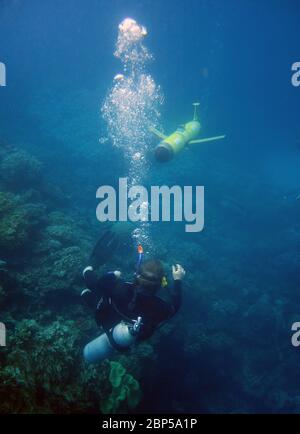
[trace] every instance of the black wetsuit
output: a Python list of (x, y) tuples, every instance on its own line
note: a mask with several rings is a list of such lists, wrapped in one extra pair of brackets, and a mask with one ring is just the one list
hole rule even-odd
[(181, 305), (182, 287), (180, 280), (175, 280), (173, 288), (162, 288), (153, 295), (132, 283), (123, 281), (117, 278), (113, 272), (109, 272), (99, 279), (98, 279), (93, 271), (86, 271), (84, 277), (87, 288), (91, 290), (84, 293), (84, 297), (89, 306), (95, 310), (95, 318), (98, 325), (103, 327), (106, 332), (122, 320), (135, 321), (138, 317), (142, 317), (142, 326), (137, 338), (139, 340), (146, 339), (151, 336), (157, 327), (170, 318), (177, 312)]

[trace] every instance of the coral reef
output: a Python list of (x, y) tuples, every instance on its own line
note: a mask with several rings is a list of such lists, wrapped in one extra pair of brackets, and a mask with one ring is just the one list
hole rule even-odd
[[(80, 270), (85, 266), (98, 233), (83, 209), (72, 205), (72, 197), (65, 194), (62, 187), (45, 181), (41, 163), (28, 152), (1, 143), (0, 154), (0, 294), (1, 320), (7, 327), (7, 348), (0, 348), (0, 413), (113, 413), (166, 411), (171, 412), (227, 412), (231, 413), (264, 412), (300, 412), (299, 386), (292, 373), (298, 372), (298, 353), (291, 345), (288, 334), (292, 321), (299, 321), (299, 224), (279, 233), (283, 240), (287, 240), (292, 249), (278, 248), (271, 238), (258, 237), (260, 241), (252, 248), (252, 239), (241, 232), (233, 239), (226, 237), (226, 230), (216, 230), (216, 215), (212, 211), (210, 228), (198, 238), (188, 239), (174, 229), (153, 231), (153, 242), (156, 246), (156, 254), (163, 262), (171, 285), (170, 267), (172, 263), (181, 262), (187, 269), (182, 310), (147, 341), (142, 342), (125, 355), (117, 355), (114, 359), (95, 366), (85, 365), (82, 355), (82, 346), (99, 332), (90, 313), (80, 303), (79, 295), (81, 288)], [(110, 227), (121, 239), (119, 253), (111, 258), (108, 266), (112, 269), (121, 269), (126, 278), (132, 279), (136, 253), (124, 254), (132, 224), (115, 224)], [(221, 204), (230, 218), (239, 208), (238, 223), (247, 210), (238, 201), (224, 198)], [(174, 167), (168, 174), (170, 180), (176, 175)], [(210, 163), (217, 177), (224, 176)], [(244, 193), (251, 198), (252, 190), (245, 188)], [(153, 178), (164, 180), (159, 172)], [(179, 176), (187, 176), (182, 168)], [(281, 268), (287, 273), (278, 273)]]
[(107, 414), (108, 413), (112, 414), (117, 412), (122, 413), (129, 409), (134, 409), (138, 404), (141, 398), (141, 394), (139, 382), (130, 374), (126, 370), (121, 363), (114, 361), (110, 361), (110, 367), (109, 380), (111, 384), (112, 388), (111, 394), (108, 397), (102, 404), (101, 407), (102, 412)]
[(42, 174), (42, 166), (41, 162), (27, 152), (23, 150), (18, 149), (14, 149), (4, 156), (0, 163), (0, 169), (1, 179), (3, 183), (13, 189), (24, 189), (36, 184), (36, 183), (40, 182)]
[[(140, 401), (140, 386), (130, 371), (130, 364), (136, 366), (139, 375), (138, 360), (133, 354), (118, 374), (115, 367), (122, 367), (119, 362), (104, 362), (99, 366), (85, 365), (81, 352), (85, 343), (97, 330), (91, 315), (85, 311), (79, 302), (78, 294), (81, 282), (78, 276), (92, 249), (92, 234), (83, 218), (71, 214), (70, 210), (58, 211), (53, 207), (57, 195), (55, 187), (45, 183), (42, 178), (41, 163), (28, 153), (7, 145), (0, 153), (1, 174), (0, 179), (0, 304), (2, 311), (1, 319), (8, 327), (7, 347), (0, 350), (0, 413), (46, 413), (99, 412), (106, 408), (116, 412), (133, 409)], [(121, 230), (124, 243), (129, 229), (115, 226), (115, 231)], [(148, 345), (147, 355), (151, 355), (151, 346)], [(68, 291), (70, 298), (65, 295)]]
[(26, 206), (22, 202), (19, 197), (11, 193), (5, 192), (0, 192), (0, 207), (1, 211), (0, 222), (0, 248), (4, 250), (11, 250), (25, 245), (29, 238), (30, 232), (30, 225), (29, 214)]
[(9, 335), (8, 349), (2, 357), (0, 371), (0, 412), (29, 413), (35, 413), (72, 412), (80, 407), (80, 411), (89, 411), (98, 406), (101, 400), (105, 398), (107, 381), (107, 371), (104, 363), (100, 369), (84, 365), (81, 355), (81, 347), (80, 330), (75, 321), (59, 318), (48, 324), (42, 324), (33, 319), (25, 319), (18, 322), (13, 333)]

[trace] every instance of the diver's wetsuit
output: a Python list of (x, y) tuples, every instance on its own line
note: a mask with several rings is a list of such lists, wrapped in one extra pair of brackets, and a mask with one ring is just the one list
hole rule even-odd
[(96, 310), (95, 317), (97, 324), (103, 327), (106, 332), (122, 320), (135, 320), (139, 317), (142, 317), (142, 326), (137, 338), (139, 340), (147, 339), (161, 323), (172, 317), (180, 308), (182, 295), (182, 289), (181, 280), (175, 280), (173, 288), (159, 290), (153, 295), (144, 290), (133, 283), (123, 281), (117, 278), (113, 272), (109, 272), (99, 279), (98, 279), (93, 271), (89, 270), (84, 274), (85, 284), (90, 291), (85, 292), (83, 296), (89, 306)]

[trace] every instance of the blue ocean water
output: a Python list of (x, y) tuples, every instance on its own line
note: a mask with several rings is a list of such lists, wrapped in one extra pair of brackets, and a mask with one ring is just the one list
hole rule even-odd
[[(0, 7), (0, 61), (6, 64), (7, 86), (0, 88), (1, 193), (15, 195), (10, 201), (18, 205), (12, 220), (22, 219), (17, 227), (5, 221), (13, 205), (7, 206), (8, 198), (1, 200), (0, 231), (0, 259), (7, 263), (7, 269), (1, 273), (0, 289), (5, 288), (0, 310), (15, 346), (31, 348), (17, 326), (22, 321), (36, 321), (35, 326), (45, 330), (62, 321), (69, 347), (70, 328), (79, 328), (78, 350), (95, 332), (95, 327), (75, 295), (81, 283), (72, 281), (102, 229), (95, 215), (97, 203), (95, 192), (100, 185), (116, 185), (119, 178), (128, 175), (127, 151), (113, 146), (109, 139), (99, 144), (99, 138), (107, 136), (107, 126), (101, 115), (101, 106), (122, 64), (113, 55), (119, 24), (126, 17), (132, 17), (148, 29), (146, 44), (156, 59), (146, 68), (163, 90), (164, 98), (160, 122), (166, 133), (171, 133), (178, 125), (192, 118), (192, 102), (199, 101), (203, 137), (226, 134), (226, 140), (190, 147), (167, 164), (158, 164), (151, 156), (157, 142), (154, 138), (149, 149), (149, 164), (143, 180), (148, 185), (203, 185), (205, 189), (205, 227), (201, 233), (186, 233), (180, 223), (159, 223), (150, 225), (151, 248), (149, 254), (162, 260), (169, 273), (172, 263), (181, 263), (186, 270), (182, 307), (176, 317), (153, 337), (144, 351), (132, 356), (132, 373), (140, 382), (143, 397), (133, 411), (157, 413), (225, 413), (300, 412), (300, 384), (298, 375), (299, 349), (291, 345), (292, 323), (299, 321), (300, 201), (300, 140), (299, 117), (300, 89), (291, 85), (291, 65), (299, 60), (299, 5), (295, 1), (147, 0), (138, 1), (78, 0), (15, 1), (2, 0)], [(72, 377), (67, 362), (62, 361), (62, 384), (67, 377), (73, 386), (67, 405), (59, 391), (45, 379), (40, 383), (28, 380), (25, 391), (32, 406), (27, 408), (21, 391), (17, 402), (10, 398), (1, 412), (98, 412), (100, 398), (94, 390), (83, 406), (75, 392), (79, 376)], [(18, 353), (11, 353), (9, 345), (1, 354), (0, 395), (10, 396), (18, 387), (11, 368), (19, 366), (22, 373), (27, 365)], [(118, 266), (129, 277), (134, 267), (135, 255), (133, 243), (129, 243), (129, 256), (125, 259), (122, 249), (107, 267)], [(20, 207), (30, 208), (32, 227), (24, 228)], [(11, 162), (10, 155), (24, 152), (20, 165)], [(32, 332), (32, 324), (25, 329), (35, 336), (34, 348), (43, 332)], [(79, 387), (88, 388), (90, 379), (87, 372)], [(30, 158), (37, 159), (41, 165), (36, 175)], [(65, 360), (59, 348), (54, 360)], [(73, 363), (77, 364), (81, 353), (75, 353)], [(31, 397), (38, 391), (40, 398), (38, 403)], [(38, 374), (29, 370), (26, 379)]]

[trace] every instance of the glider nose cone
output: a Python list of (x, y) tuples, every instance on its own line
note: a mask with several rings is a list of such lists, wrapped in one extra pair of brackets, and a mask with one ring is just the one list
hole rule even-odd
[(155, 152), (155, 157), (157, 161), (161, 162), (165, 162), (170, 161), (173, 157), (174, 153), (172, 147), (166, 143), (164, 142), (162, 142), (156, 147)]

